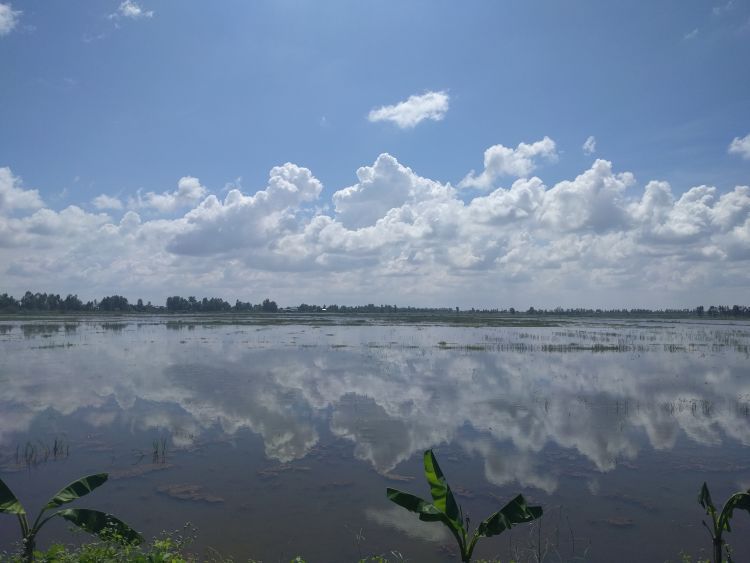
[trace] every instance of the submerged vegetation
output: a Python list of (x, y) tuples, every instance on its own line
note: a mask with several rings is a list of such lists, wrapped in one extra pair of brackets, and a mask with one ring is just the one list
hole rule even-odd
[(64, 438), (60, 437), (55, 437), (51, 445), (41, 441), (32, 442), (28, 440), (22, 447), (20, 444), (16, 446), (15, 457), (15, 462), (17, 466), (35, 467), (51, 460), (55, 461), (60, 459), (64, 459), (68, 457), (70, 452), (70, 446)]

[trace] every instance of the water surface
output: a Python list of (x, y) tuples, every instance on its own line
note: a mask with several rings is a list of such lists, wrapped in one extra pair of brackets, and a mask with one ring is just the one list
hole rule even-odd
[[(750, 325), (741, 323), (657, 321), (565, 321), (556, 326), (449, 326), (348, 320), (329, 316), (318, 323), (256, 324), (206, 318), (126, 317), (0, 321), (0, 474), (28, 506), (38, 506), (65, 483), (86, 473), (109, 471), (112, 481), (79, 504), (114, 512), (149, 536), (191, 522), (200, 530), (196, 552), (210, 546), (227, 555), (282, 562), (301, 552), (312, 562), (354, 561), (360, 554), (399, 552), (412, 561), (451, 561), (451, 539), (438, 524), (426, 524), (386, 500), (385, 487), (396, 487), (425, 496), (429, 494), (421, 474), (421, 452), (433, 447), (465, 511), (476, 523), (519, 492), (546, 509), (542, 522), (481, 543), (476, 555), (532, 559), (541, 552), (547, 560), (676, 561), (681, 550), (696, 553), (709, 545), (696, 497), (705, 479), (717, 499), (750, 485)], [(750, 557), (750, 518), (740, 512), (730, 540), (740, 561)], [(9, 548), (17, 535), (14, 519), (0, 519), (0, 545)], [(42, 540), (70, 538), (62, 525), (44, 532)]]

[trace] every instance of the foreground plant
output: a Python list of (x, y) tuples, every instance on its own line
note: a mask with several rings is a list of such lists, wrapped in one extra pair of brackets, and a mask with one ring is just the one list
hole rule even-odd
[(111, 515), (97, 510), (87, 509), (62, 509), (47, 515), (47, 512), (74, 501), (88, 494), (106, 482), (109, 477), (105, 472), (84, 477), (68, 485), (51, 498), (39, 513), (33, 524), (29, 524), (26, 511), (7, 485), (0, 478), (0, 513), (13, 514), (17, 516), (21, 528), (23, 544), (23, 552), (22, 556), (24, 561), (33, 561), (37, 534), (44, 525), (54, 517), (61, 517), (88, 532), (99, 536), (103, 536), (115, 534), (125, 542), (137, 545), (142, 541), (142, 537), (128, 525)]
[(429, 522), (440, 521), (450, 529), (460, 549), (462, 562), (466, 563), (470, 562), (475, 546), (481, 537), (490, 537), (499, 534), (515, 525), (530, 522), (542, 516), (543, 511), (541, 506), (527, 506), (525, 499), (520, 494), (498, 511), (480, 523), (470, 538), (469, 519), (464, 517), (462, 509), (457, 503), (432, 451), (427, 449), (424, 454), (424, 467), (425, 475), (431, 489), (432, 504), (414, 495), (390, 488), (386, 489), (388, 499), (402, 507), (418, 514), (420, 520)]
[[(713, 557), (714, 563), (722, 563), (722, 554), (725, 542), (722, 536), (724, 531), (731, 532), (730, 523), (734, 509), (742, 509), (750, 512), (750, 490), (747, 492), (739, 492), (732, 495), (724, 505), (720, 513), (718, 513), (713, 503), (706, 482), (703, 483), (698, 500), (702, 507), (706, 510), (706, 514), (710, 516), (712, 521), (712, 528), (709, 528), (705, 521), (701, 521), (711, 536), (713, 544)], [(728, 561), (731, 563), (731, 556), (728, 552)]]

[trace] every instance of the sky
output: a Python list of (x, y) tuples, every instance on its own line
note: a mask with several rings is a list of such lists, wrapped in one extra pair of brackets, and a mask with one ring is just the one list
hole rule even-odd
[(169, 295), (215, 296), (257, 302), (268, 296), (283, 305), (388, 303), (397, 305), (481, 307), (691, 307), (700, 304), (748, 304), (750, 281), (750, 3), (738, 0), (678, 0), (632, 3), (601, 1), (352, 1), (45, 0), (0, 0), (0, 292), (48, 291), (91, 299), (113, 294), (160, 303)]

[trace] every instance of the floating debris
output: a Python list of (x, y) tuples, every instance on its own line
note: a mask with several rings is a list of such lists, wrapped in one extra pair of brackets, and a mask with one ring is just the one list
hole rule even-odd
[(155, 464), (142, 464), (123, 469), (117, 469), (109, 472), (109, 479), (121, 479), (137, 477), (153, 472), (167, 469), (174, 466), (171, 464), (166, 464), (159, 463)]
[(616, 528), (629, 528), (634, 526), (634, 522), (632, 519), (623, 517), (613, 517), (609, 518), (594, 520), (589, 520), (589, 523), (594, 526), (606, 526)]
[(216, 503), (223, 503), (225, 499), (207, 492), (202, 486), (194, 484), (173, 484), (157, 487), (157, 492), (164, 494), (175, 499), (199, 502)]
[(602, 494), (601, 497), (607, 499), (641, 508), (649, 512), (654, 512), (658, 511), (658, 506), (655, 504), (624, 493), (614, 492), (616, 493), (610, 493)]
[(354, 485), (354, 481), (334, 481), (322, 484), (317, 488), (321, 491), (325, 491), (344, 488), (349, 487)]
[(415, 477), (411, 476), (402, 475), (391, 473), (386, 473), (382, 476), (388, 480), (400, 482), (406, 482), (413, 481)]
[(281, 473), (289, 471), (310, 471), (312, 468), (305, 466), (297, 466), (290, 464), (282, 464), (270, 467), (258, 470), (257, 475), (262, 478), (273, 478), (278, 477)]

